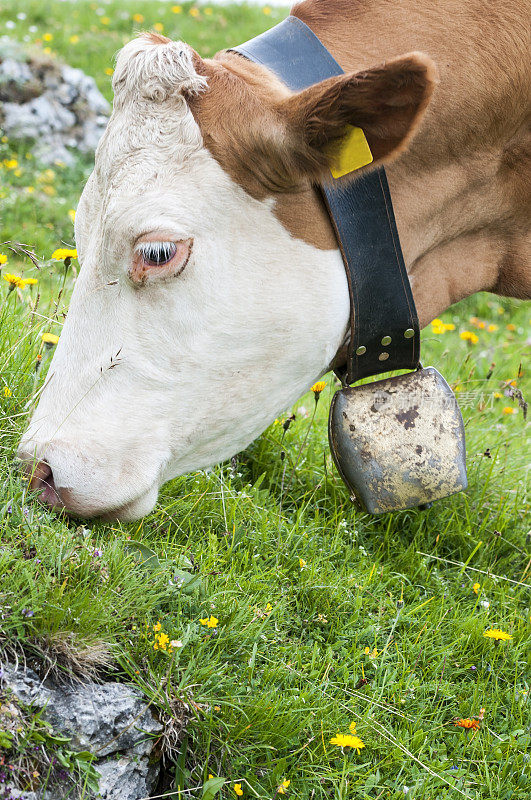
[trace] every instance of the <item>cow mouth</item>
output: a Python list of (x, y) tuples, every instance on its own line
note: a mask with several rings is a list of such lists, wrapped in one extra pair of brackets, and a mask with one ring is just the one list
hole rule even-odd
[(42, 505), (71, 517), (78, 518), (96, 518), (110, 522), (121, 521), (125, 522), (135, 520), (149, 513), (155, 504), (158, 494), (158, 483), (154, 483), (137, 496), (124, 503), (114, 504), (107, 507), (97, 504), (78, 496), (71, 487), (57, 486), (51, 466), (45, 461), (41, 461), (36, 464), (24, 463), (23, 468), (29, 481), (29, 489), (38, 493), (37, 499)]
[(158, 485), (154, 484), (151, 488), (138, 497), (122, 505), (98, 515), (98, 518), (106, 522), (131, 522), (145, 516), (152, 510), (156, 502), (158, 495)]

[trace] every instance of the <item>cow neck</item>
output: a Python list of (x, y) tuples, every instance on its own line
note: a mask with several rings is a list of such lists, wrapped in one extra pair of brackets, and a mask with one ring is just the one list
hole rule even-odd
[[(339, 376), (349, 385), (363, 378), (398, 369), (417, 369), (420, 357), (420, 334), (418, 318), (402, 253), (385, 170), (381, 167), (359, 175), (355, 181), (349, 176), (331, 178), (320, 187), (345, 266), (350, 296), (350, 335), (346, 350), (346, 369)], [(332, 76), (343, 74), (342, 68), (310, 28), (297, 17), (290, 16), (278, 25), (244, 44), (231, 49), (246, 58), (270, 69), (293, 91), (299, 91)], [(341, 349), (335, 359), (334, 369), (342, 360)]]

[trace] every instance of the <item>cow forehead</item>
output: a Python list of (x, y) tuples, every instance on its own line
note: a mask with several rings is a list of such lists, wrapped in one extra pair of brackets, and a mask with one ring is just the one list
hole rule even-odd
[(114, 99), (112, 116), (96, 153), (95, 169), (98, 182), (102, 187), (118, 180), (123, 180), (129, 169), (136, 164), (135, 172), (145, 164), (148, 171), (154, 171), (162, 165), (182, 164), (202, 146), (202, 136), (187, 103), (187, 99), (204, 90), (207, 84), (205, 78), (197, 74), (193, 64), (192, 51), (186, 44), (153, 34), (145, 34), (128, 43), (119, 53), (113, 78)]
[(147, 101), (130, 103), (113, 113), (105, 133), (98, 147), (95, 160), (95, 171), (101, 189), (116, 187), (123, 188), (174, 173), (176, 169), (191, 168), (192, 157), (201, 150), (203, 143), (201, 132), (183, 97), (178, 97), (164, 108)]

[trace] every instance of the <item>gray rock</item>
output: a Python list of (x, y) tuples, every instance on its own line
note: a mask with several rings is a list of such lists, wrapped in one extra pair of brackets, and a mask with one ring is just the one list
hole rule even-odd
[(20, 84), (24, 84), (33, 80), (33, 75), (27, 63), (16, 60), (12, 58), (7, 58), (0, 63), (0, 84), (10, 81)]
[(17, 789), (11, 784), (5, 784), (6, 796), (12, 798), (12, 800), (39, 800), (39, 799), (36, 793), (32, 791), (26, 792), (21, 791)]
[(35, 672), (28, 668), (24, 671), (22, 668), (18, 669), (6, 664), (2, 664), (0, 668), (0, 686), (9, 688), (18, 700), (25, 705), (34, 705), (41, 707), (49, 701), (51, 694), (50, 690), (45, 687), (39, 677)]
[(72, 737), (69, 746), (73, 750), (87, 750), (100, 758), (111, 753), (129, 751), (141, 755), (150, 754), (155, 740), (147, 734), (159, 733), (162, 728), (136, 690), (126, 685), (115, 683), (98, 684), (88, 683), (77, 686), (54, 690), (51, 698), (44, 710), (43, 717), (57, 730)]
[(76, 87), (64, 82), (58, 84), (56, 88), (53, 91), (55, 97), (62, 105), (69, 106), (73, 104), (77, 100), (79, 93)]
[(9, 139), (35, 139), (33, 153), (39, 161), (50, 164), (59, 161), (71, 165), (74, 161), (74, 156), (67, 148), (83, 153), (93, 153), (104, 131), (112, 107), (99, 91), (94, 79), (79, 69), (24, 52), (21, 46), (4, 37), (0, 37), (0, 122)]
[(115, 752), (130, 751), (137, 755), (146, 755), (151, 752), (154, 741), (148, 734), (162, 732), (162, 726), (154, 717), (151, 711), (135, 688), (117, 683), (98, 684), (93, 682), (57, 687), (51, 686), (49, 680), (43, 684), (32, 670), (25, 672), (6, 667), (3, 672), (2, 681), (20, 701), (44, 709), (41, 717), (51, 724), (55, 731), (71, 737), (69, 748), (79, 751), (88, 751), (100, 758)]
[[(98, 684), (91, 682), (61, 686), (48, 679), (43, 682), (33, 671), (6, 665), (0, 668), (0, 685), (10, 690), (21, 703), (40, 709), (42, 718), (51, 724), (54, 731), (70, 737), (68, 748), (77, 751), (89, 751), (98, 758), (92, 763), (100, 775), (98, 798), (102, 800), (142, 800), (148, 797), (156, 785), (160, 771), (160, 763), (149, 761), (155, 740), (150, 734), (162, 732), (162, 727), (135, 688), (117, 683)], [(40, 793), (11, 790), (12, 796), (18, 800), (63, 800), (64, 792), (60, 787)], [(88, 800), (86, 792), (82, 796)]]
[(70, 166), (75, 163), (75, 159), (71, 152), (67, 150), (67, 146), (74, 147), (78, 144), (74, 138), (64, 140), (60, 135), (50, 135), (41, 137), (33, 147), (33, 154), (35, 158), (43, 164), (50, 165), (60, 162)]
[(95, 152), (98, 144), (105, 130), (107, 123), (107, 118), (102, 116), (86, 120), (83, 126), (83, 131), (82, 136), (79, 142), (79, 150), (84, 153), (91, 152)]
[(85, 74), (82, 70), (65, 65), (62, 69), (61, 74), (62, 79), (65, 84), (75, 90), (77, 94), (83, 97), (89, 110), (97, 114), (103, 114), (108, 115), (110, 112), (110, 105), (106, 99), (101, 95), (93, 78)]
[(100, 774), (99, 791), (98, 796), (105, 800), (138, 800), (149, 797), (158, 781), (159, 766), (150, 765), (147, 758), (135, 760), (125, 757), (121, 757), (117, 759), (109, 759), (95, 765), (97, 770)]
[(48, 91), (26, 103), (20, 105), (15, 103), (4, 103), (3, 107), (4, 113), (4, 122), (3, 126), (9, 138), (37, 138), (51, 132), (66, 131), (77, 123), (75, 115), (54, 98), (53, 94)]
[(0, 102), (7, 102), (24, 103), (29, 101), (41, 93), (43, 88), (41, 83), (38, 78), (34, 76), (27, 63), (13, 58), (7, 58), (0, 62)]

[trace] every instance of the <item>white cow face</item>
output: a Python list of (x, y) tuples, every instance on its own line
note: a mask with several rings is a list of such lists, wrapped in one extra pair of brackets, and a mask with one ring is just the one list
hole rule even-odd
[(347, 331), (349, 304), (346, 278), (338, 250), (322, 250), (290, 234), (275, 215), (273, 198), (254, 199), (227, 173), (204, 145), (202, 133), (189, 107), (190, 96), (207, 91), (205, 78), (194, 69), (192, 52), (186, 45), (146, 36), (128, 44), (120, 54), (114, 78), (115, 99), (113, 115), (96, 154), (95, 168), (82, 194), (76, 218), (76, 239), (81, 266), (66, 320), (37, 409), (20, 446), (20, 457), (31, 465), (34, 488), (43, 488), (42, 500), (84, 516), (102, 515), (127, 521), (151, 511), (162, 483), (179, 474), (213, 465), (246, 447), (281, 411), (289, 407), (328, 367)]

